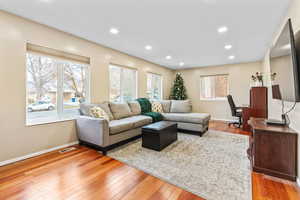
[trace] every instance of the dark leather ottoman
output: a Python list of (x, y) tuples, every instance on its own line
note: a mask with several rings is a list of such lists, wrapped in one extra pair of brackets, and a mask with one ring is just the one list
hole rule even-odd
[(142, 127), (142, 147), (148, 148), (153, 150), (160, 151), (172, 143), (177, 140), (177, 123), (165, 121), (160, 121), (162, 122), (158, 122)]

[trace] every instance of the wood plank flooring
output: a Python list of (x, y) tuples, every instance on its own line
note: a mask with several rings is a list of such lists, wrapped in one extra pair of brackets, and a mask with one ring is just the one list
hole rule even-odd
[(182, 189), (161, 180), (106, 156), (103, 156), (96, 151), (82, 146), (76, 146), (76, 150), (62, 154), (57, 151), (46, 154), (41, 156), (16, 163), (16, 164), (0, 167), (0, 200), (11, 200), (20, 199), (33, 200), (37, 199), (48, 200), (62, 200), (66, 199), (75, 200), (92, 200), (96, 199), (107, 200), (163, 200), (167, 199), (174, 200), (203, 200), (203, 199)]
[[(10, 165), (0, 167), (0, 200), (13, 200), (17, 199), (32, 200), (38, 199), (47, 200), (63, 200), (67, 199), (74, 200), (109, 200), (201, 200), (201, 198), (173, 185), (145, 173), (106, 156), (101, 155), (97, 151), (81, 146), (76, 146), (76, 150), (61, 154), (57, 151), (52, 152), (33, 158)], [(300, 200), (300, 190), (295, 183), (262, 175), (263, 174), (252, 173), (253, 191), (253, 200)], [(209, 124), (211, 129), (219, 130), (239, 134), (249, 135), (249, 133), (233, 127), (229, 127), (224, 122), (214, 121)]]

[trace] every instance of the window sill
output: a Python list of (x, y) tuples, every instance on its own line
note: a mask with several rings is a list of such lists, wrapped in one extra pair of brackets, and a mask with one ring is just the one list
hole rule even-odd
[(31, 126), (42, 125), (55, 123), (62, 122), (71, 121), (77, 119), (78, 116), (73, 116), (75, 117), (58, 118), (49, 118), (41, 119), (27, 120), (26, 122), (26, 126)]
[(200, 101), (227, 101), (227, 99), (225, 98), (217, 98), (213, 99), (200, 99)]

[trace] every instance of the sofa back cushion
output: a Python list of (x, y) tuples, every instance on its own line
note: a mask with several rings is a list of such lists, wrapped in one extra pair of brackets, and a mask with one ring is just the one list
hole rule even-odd
[(192, 107), (191, 102), (190, 100), (172, 100), (171, 103), (171, 107), (170, 112), (173, 113), (187, 113), (192, 111)]
[(110, 103), (110, 105), (111, 111), (113, 115), (116, 120), (132, 116), (133, 115), (129, 106), (127, 103)]
[(128, 104), (132, 113), (132, 115), (140, 115), (141, 113), (141, 109), (140, 104), (136, 101), (132, 101), (128, 102)]

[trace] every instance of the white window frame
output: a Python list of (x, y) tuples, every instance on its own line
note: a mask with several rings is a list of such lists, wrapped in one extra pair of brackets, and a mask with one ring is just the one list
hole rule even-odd
[[(151, 75), (151, 79), (152, 78), (154, 74), (154, 76), (159, 76), (160, 78), (160, 83), (161, 81), (160, 85), (160, 89), (161, 93), (159, 101), (160, 100), (164, 99), (163, 98), (163, 76), (161, 74), (157, 74), (152, 72), (147, 72), (147, 76), (146, 74), (147, 78), (147, 81), (146, 79), (147, 83), (146, 81), (147, 85), (147, 93), (148, 91), (148, 75)], [(152, 81), (152, 79), (150, 80)]]
[(227, 76), (227, 94), (229, 94), (229, 74), (216, 74), (214, 75), (201, 75), (199, 81), (200, 82), (199, 85), (200, 86), (199, 90), (200, 94), (199, 92), (199, 97), (200, 101), (227, 101), (227, 98), (225, 97), (221, 97), (207, 98), (203, 98), (201, 95), (202, 90), (201, 92), (202, 87), (201, 84), (202, 84), (201, 81), (202, 78), (209, 77), (223, 76)]
[(138, 70), (135, 68), (124, 66), (119, 65), (115, 64), (109, 64), (109, 98), (111, 101), (111, 95), (110, 91), (111, 83), (110, 77), (111, 70), (110, 72), (111, 67), (115, 67), (120, 68), (121, 72), (120, 70), (120, 101), (116, 102), (119, 103), (124, 103), (123, 93), (124, 91), (122, 89), (122, 84), (124, 77), (124, 70), (133, 70), (135, 73), (135, 94), (134, 99), (136, 99), (138, 95)]
[[(57, 67), (57, 101), (56, 99), (57, 107), (57, 114), (58, 115), (49, 117), (33, 119), (29, 119), (28, 114), (28, 93), (27, 82), (28, 78), (27, 67), (27, 61), (26, 64), (26, 73), (25, 77), (26, 77), (25, 81), (26, 93), (26, 105), (25, 109), (26, 117), (26, 126), (31, 126), (35, 125), (48, 124), (58, 122), (68, 121), (76, 119), (79, 115), (76, 115), (67, 117), (63, 115), (63, 110), (64, 112), (63, 106), (64, 102), (62, 96), (63, 98), (63, 89), (64, 71), (60, 63)], [(90, 101), (90, 80), (91, 76), (90, 71), (90, 64), (84, 63), (79, 63), (86, 66), (87, 67), (86, 74), (87, 72), (85, 83), (87, 89), (86, 94), (86, 102), (89, 103)], [(28, 54), (40, 56), (48, 57), (57, 61), (62, 62), (69, 62), (76, 63), (76, 61), (54, 57), (50, 55), (45, 54), (41, 54), (33, 52), (26, 52), (26, 56), (25, 61), (27, 58)]]

